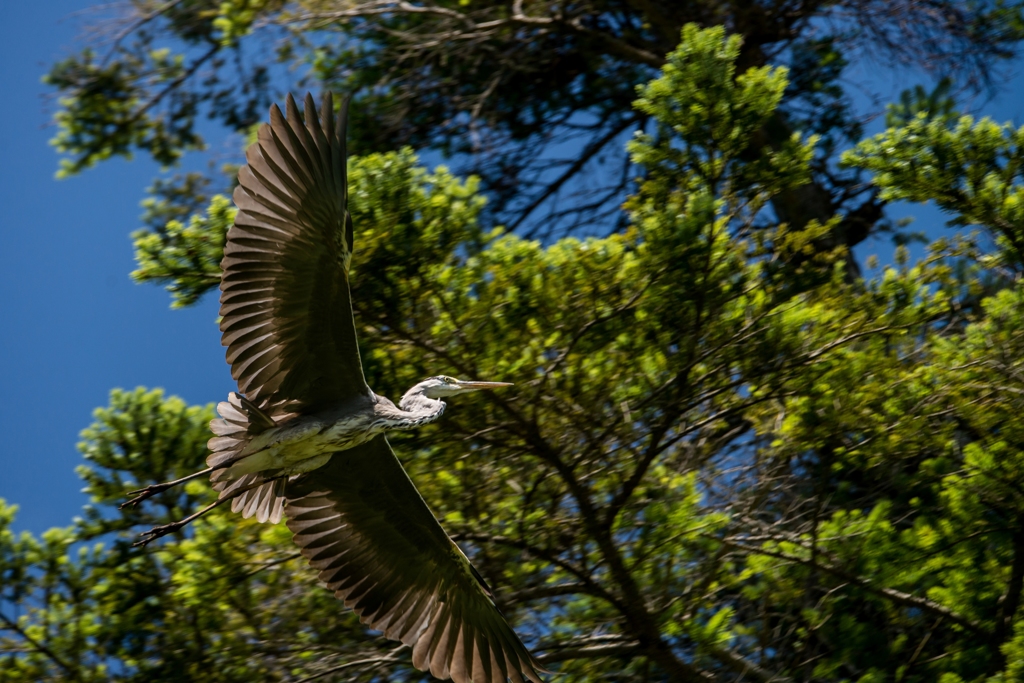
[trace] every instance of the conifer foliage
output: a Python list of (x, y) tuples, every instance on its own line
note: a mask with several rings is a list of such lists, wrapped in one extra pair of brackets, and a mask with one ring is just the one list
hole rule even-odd
[[(477, 180), (421, 168), (411, 150), (363, 155), (350, 161), (356, 249), (350, 278), (369, 386), (391, 397), (430, 374), (515, 377), (515, 391), (450, 406), (443, 421), (394, 437), (396, 451), (431, 507), (494, 589), (499, 606), (543, 663), (566, 681), (751, 681), (1006, 683), (1024, 678), (1024, 309), (1020, 145), (1024, 131), (921, 107), (843, 156), (849, 169), (866, 169), (884, 197), (936, 202), (965, 233), (935, 241), (915, 263), (901, 247), (892, 265), (851, 278), (843, 245), (823, 249), (822, 240), (842, 217), (796, 225), (776, 221), (772, 200), (809, 182), (820, 138), (799, 133), (770, 145), (761, 134), (787, 96), (788, 71), (771, 66), (740, 67), (741, 39), (688, 24), (655, 77), (638, 87), (634, 110), (657, 124), (630, 141), (628, 152), (642, 173), (623, 207), (626, 228), (602, 238), (534, 242), (489, 225)], [(130, 546), (137, 531), (180, 516), (212, 496), (202, 481), (158, 496), (137, 510), (116, 511), (126, 491), (199, 468), (211, 410), (140, 388), (115, 392), (82, 437), (83, 475), (94, 503), (76, 524), (35, 537), (10, 532), (15, 506), (0, 504), (0, 681), (327, 681), (422, 680), (406, 650), (367, 632), (306, 571), (283, 525), (261, 525), (219, 509), (186, 531), (138, 550)], [(215, 195), (203, 211), (136, 234), (138, 280), (164, 283), (177, 305), (189, 305), (215, 285), (221, 246), (234, 209)]]

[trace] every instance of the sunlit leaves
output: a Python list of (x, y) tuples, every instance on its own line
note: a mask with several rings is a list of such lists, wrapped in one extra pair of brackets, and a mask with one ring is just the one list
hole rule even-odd
[[(666, 188), (657, 189), (659, 183), (674, 182), (680, 191), (691, 193), (710, 192), (725, 201), (756, 203), (743, 209), (755, 213), (774, 192), (807, 182), (815, 139), (803, 140), (797, 134), (776, 149), (758, 149), (758, 133), (778, 107), (787, 83), (785, 68), (760, 67), (736, 75), (735, 63), (743, 40), (738, 36), (726, 37), (721, 27), (701, 31), (694, 23), (684, 27), (680, 46), (669, 55), (660, 77), (637, 89), (640, 97), (634, 104), (638, 110), (654, 117), (662, 127), (663, 144), (657, 144), (652, 135), (640, 134), (628, 146), (635, 163), (664, 171), (643, 182), (641, 194), (662, 197)], [(731, 211), (740, 212), (739, 205)]]
[(172, 165), (186, 151), (202, 148), (203, 142), (194, 128), (198, 100), (188, 92), (176, 91), (166, 98), (166, 111), (156, 107), (157, 101), (148, 102), (148, 85), (170, 84), (184, 77), (188, 68), (184, 55), (172, 54), (166, 49), (127, 53), (123, 59), (108, 63), (98, 59), (90, 50), (56, 64), (45, 78), (45, 82), (65, 92), (61, 100), (62, 109), (55, 115), (58, 131), (51, 144), (69, 157), (62, 160), (58, 177), (75, 174), (113, 156), (131, 157), (135, 150), (144, 150), (162, 165)]
[(1010, 256), (1009, 260), (1018, 270), (1024, 261), (1024, 131), (1009, 124), (1000, 125), (987, 118), (976, 121), (967, 115), (954, 122), (950, 116), (933, 116), (930, 111), (923, 111), (907, 122), (865, 141), (843, 156), (844, 163), (871, 170), (884, 198), (891, 200), (903, 199), (918, 202), (932, 201), (951, 216), (950, 223), (957, 226), (978, 225), (989, 229)]
[[(936, 242), (920, 262), (898, 249), (893, 264), (855, 282), (843, 271), (844, 253), (815, 246), (841, 219), (780, 226), (764, 209), (771, 198), (803, 182), (814, 150), (810, 138), (772, 149), (758, 135), (786, 88), (785, 72), (762, 68), (736, 73), (738, 41), (690, 26), (659, 79), (641, 89), (639, 106), (661, 124), (660, 134), (635, 139), (630, 149), (646, 166), (640, 189), (625, 205), (630, 226), (619, 234), (541, 244), (485, 224), (477, 181), (420, 168), (412, 151), (353, 157), (349, 172), (356, 244), (350, 279), (363, 360), (372, 389), (393, 399), (422, 377), (437, 373), (516, 382), (504, 391), (452, 399), (443, 420), (389, 438), (426, 501), (494, 588), (496, 601), (528, 643), (569, 681), (661, 681), (691, 667), (725, 682), (750, 680), (1008, 682), (1020, 673), (1024, 503), (1024, 290), (1001, 270), (1006, 261), (969, 236)], [(139, 526), (179, 517), (212, 494), (200, 481), (129, 512), (113, 509), (126, 489), (200, 468), (211, 411), (142, 389), (115, 393), (82, 438), (88, 465), (80, 470), (95, 503), (78, 526), (36, 538), (11, 534), (12, 508), (0, 506), (0, 607), (19, 609), (18, 630), (0, 623), (0, 674), (7, 680), (178, 680), (413, 679), (407, 658), (341, 608), (297, 558), (286, 529), (242, 520), (223, 508), (143, 552), (128, 546)], [(878, 185), (909, 198), (938, 201), (968, 221), (1002, 230), (1016, 219), (992, 198), (1013, 195), (1017, 132), (988, 123), (947, 125), (936, 100), (936, 118), (913, 120), (858, 148), (851, 160), (878, 173)], [(176, 305), (189, 305), (216, 284), (224, 236), (235, 211), (223, 195), (200, 201), (205, 189), (187, 178), (155, 189), (143, 232), (136, 233), (137, 280), (167, 283)], [(217, 11), (248, 31), (247, 3), (223, 3)], [(105, 546), (76, 550), (73, 543), (106, 532)]]
[(205, 215), (193, 214), (186, 222), (173, 218), (155, 230), (139, 230), (132, 234), (136, 252), (135, 257), (139, 266), (131, 275), (136, 282), (167, 282), (167, 289), (171, 294), (174, 308), (194, 304), (206, 291), (220, 284), (220, 263), (227, 231), (230, 227), (237, 211), (226, 196), (216, 195), (212, 199)]

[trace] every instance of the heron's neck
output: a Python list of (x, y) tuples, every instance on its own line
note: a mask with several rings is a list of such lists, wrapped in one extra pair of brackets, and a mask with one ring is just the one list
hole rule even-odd
[(405, 394), (400, 401), (398, 406), (402, 414), (394, 428), (411, 428), (437, 420), (443, 414), (446, 405), (442, 400), (430, 398), (424, 395), (421, 388), (415, 387)]

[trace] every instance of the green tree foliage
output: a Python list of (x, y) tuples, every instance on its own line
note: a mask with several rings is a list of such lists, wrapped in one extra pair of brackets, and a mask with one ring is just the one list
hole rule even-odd
[(1014, 55), (1024, 30), (1023, 4), (1017, 0), (994, 2), (871, 0), (752, 2), (745, 0), (415, 0), (130, 0), (130, 11), (107, 22), (112, 37), (54, 66), (47, 78), (63, 97), (55, 143), (66, 155), (64, 173), (78, 171), (110, 156), (145, 151), (166, 165), (202, 143), (195, 125), (204, 112), (233, 131), (243, 131), (262, 118), (269, 103), (312, 82), (357, 95), (353, 122), (360, 153), (430, 147), (459, 157), (460, 170), (479, 175), (491, 214), (510, 227), (546, 237), (574, 228), (593, 235), (629, 225), (617, 208), (638, 170), (623, 153), (622, 143), (634, 129), (654, 126), (649, 114), (631, 107), (636, 84), (653, 78), (676, 46), (683, 24), (724, 25), (743, 38), (739, 68), (785, 63), (791, 69), (787, 97), (758, 133), (768, 145), (784, 144), (796, 129), (822, 136), (808, 186), (776, 194), (771, 201), (782, 219), (801, 228), (810, 220), (824, 222), (842, 213), (824, 247), (861, 242), (882, 216), (877, 198), (862, 192), (858, 174), (836, 174), (835, 154), (861, 133), (840, 80), (849, 61), (869, 52), (875, 65), (889, 63), (957, 77), (959, 85), (977, 88), (990, 83), (1005, 59)]
[[(880, 190), (940, 203), (958, 225), (973, 225), (998, 238), (939, 240), (917, 264), (901, 249), (894, 265), (857, 280), (847, 276), (843, 249), (821, 250), (820, 238), (840, 219), (796, 225), (774, 222), (766, 209), (775, 197), (798, 188), (812, 173), (817, 137), (795, 135), (771, 144), (759, 134), (787, 93), (786, 69), (737, 66), (744, 53), (739, 39), (689, 25), (658, 77), (639, 89), (635, 108), (658, 123), (628, 147), (644, 175), (625, 205), (629, 228), (603, 238), (567, 238), (546, 245), (487, 227), (476, 181), (420, 169), (411, 151), (367, 155), (351, 160), (356, 247), (350, 280), (370, 386), (393, 397), (424, 376), (439, 373), (515, 380), (515, 390), (452, 404), (441, 422), (394, 436), (395, 449), (431, 507), (495, 589), (501, 608), (545, 664), (570, 681), (761, 681), (1008, 683), (1024, 676), (1024, 433), (1023, 429), (1024, 290), (1017, 275), (1022, 263), (1008, 232), (1016, 219), (1015, 130), (957, 120), (939, 105), (929, 120), (914, 114), (846, 158), (876, 173)], [(13, 507), (0, 507), (0, 681), (196, 681), (421, 680), (403, 649), (364, 630), (305, 569), (283, 525), (259, 525), (218, 509), (188, 530), (140, 550), (129, 545), (138, 529), (176, 517), (211, 497), (201, 481), (127, 512), (112, 507), (131, 489), (199, 467), (210, 410), (142, 390), (116, 393), (83, 436), (84, 476), (96, 506), (74, 525), (36, 537), (12, 534)], [(232, 210), (223, 197), (213, 197), (205, 214), (136, 236), (141, 280), (163, 281), (183, 306), (214, 285), (217, 255)]]
[(980, 225), (989, 230), (1017, 269), (1024, 265), (1024, 187), (1019, 183), (1024, 176), (1024, 128), (1016, 128), (1009, 124), (1000, 125), (988, 118), (976, 121), (971, 117), (931, 116), (928, 111), (918, 113), (904, 125), (892, 128), (862, 143), (844, 155), (844, 162), (871, 170), (884, 198), (892, 200), (904, 199), (919, 202), (933, 201), (951, 216), (951, 224), (958, 226)]

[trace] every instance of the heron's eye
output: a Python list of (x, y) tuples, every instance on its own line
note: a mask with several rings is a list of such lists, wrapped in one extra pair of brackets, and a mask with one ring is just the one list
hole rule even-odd
[(449, 376), (443, 376), (442, 378), (445, 383), (450, 384), (456, 384), (457, 380)]

